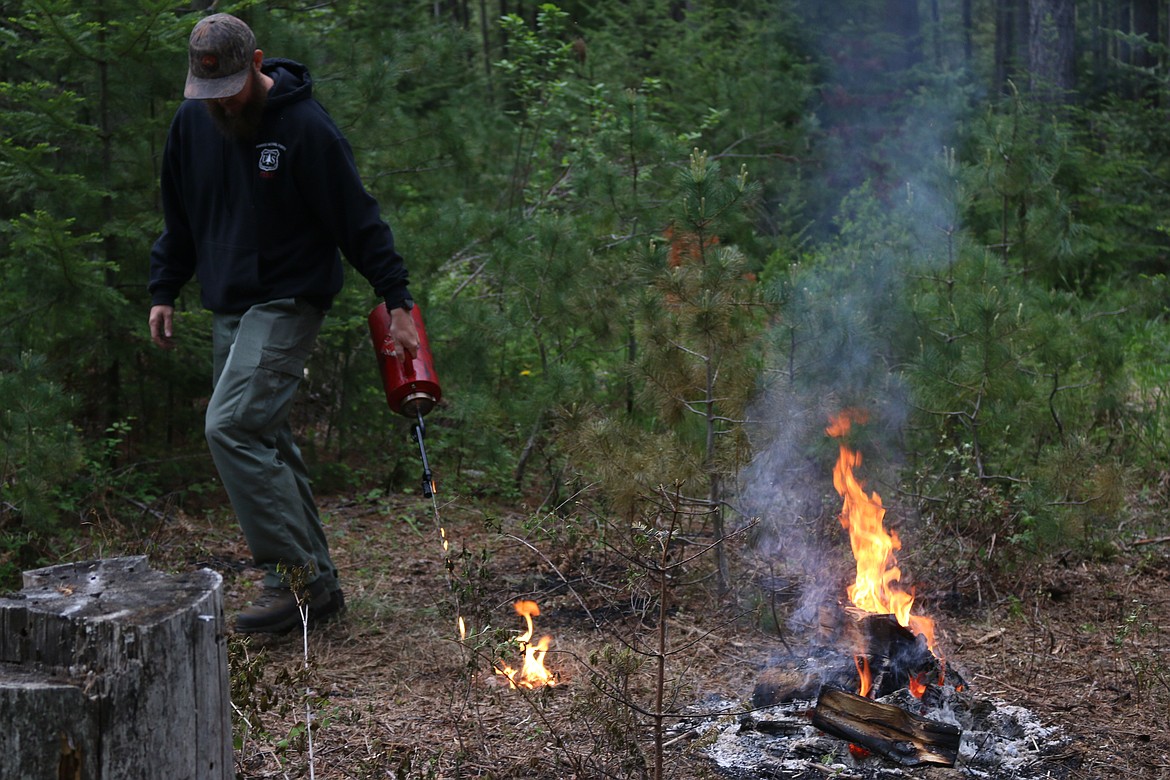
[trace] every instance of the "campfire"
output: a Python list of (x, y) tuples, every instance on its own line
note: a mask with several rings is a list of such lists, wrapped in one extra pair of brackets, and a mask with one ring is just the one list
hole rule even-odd
[(839, 521), (848, 534), (856, 566), (853, 584), (843, 585), (839, 604), (822, 606), (807, 647), (799, 650), (787, 646), (787, 656), (761, 674), (752, 697), (753, 712), (739, 716), (735, 725), (724, 730), (707, 751), (725, 774), (738, 779), (813, 777), (826, 770), (852, 778), (900, 777), (912, 767), (956, 767), (964, 776), (1029, 778), (1028, 767), (1040, 764), (1040, 756), (1058, 754), (1066, 743), (1059, 730), (1042, 728), (1023, 708), (977, 700), (939, 650), (933, 621), (915, 610), (915, 594), (904, 589), (896, 555), (902, 546), (897, 534), (885, 527), (886, 512), (879, 494), (866, 491), (856, 472), (863, 458), (845, 443), (852, 426), (866, 423), (865, 413), (851, 409), (835, 417), (825, 431), (840, 445), (832, 481), (843, 502)]
[[(912, 614), (913, 596), (900, 588), (901, 574), (894, 553), (902, 547), (896, 532), (887, 532), (884, 526), (885, 509), (878, 493), (867, 494), (854, 473), (854, 468), (861, 465), (862, 457), (842, 442), (839, 446), (839, 457), (833, 472), (834, 486), (844, 501), (840, 519), (842, 526), (848, 531), (856, 566), (856, 579), (847, 589), (847, 595), (854, 606), (869, 613), (893, 615), (900, 625), (925, 638), (932, 651), (934, 643), (934, 622), (927, 617)], [(829, 436), (840, 439), (848, 433), (854, 421), (864, 423), (867, 419), (863, 412), (851, 410), (840, 414), (825, 431)]]
[(834, 418), (825, 433), (839, 440), (839, 457), (833, 472), (834, 487), (843, 500), (840, 523), (848, 531), (857, 574), (845, 591), (854, 610), (846, 612), (858, 622), (858, 630), (851, 632), (854, 665), (858, 680), (855, 694), (831, 686), (821, 689), (812, 718), (814, 726), (849, 741), (856, 756), (877, 752), (904, 765), (933, 764), (953, 767), (958, 751), (961, 731), (950, 724), (933, 722), (893, 706), (871, 700), (905, 687), (916, 699), (924, 696), (932, 683), (942, 685), (946, 683), (945, 666), (935, 648), (934, 621), (913, 612), (914, 596), (903, 589), (895, 553), (902, 547), (899, 537), (884, 526), (885, 511), (880, 494), (867, 493), (854, 471), (862, 462), (862, 456), (843, 441), (854, 423), (866, 423), (866, 413), (849, 409)]
[(526, 631), (515, 639), (523, 655), (523, 661), (520, 669), (515, 669), (509, 665), (501, 663), (495, 666), (496, 673), (506, 678), (510, 688), (534, 689), (545, 686), (555, 686), (557, 682), (556, 676), (545, 667), (544, 659), (551, 643), (551, 637), (543, 636), (534, 646), (531, 641), (534, 634), (534, 623), (532, 618), (540, 615), (540, 610), (536, 602), (529, 600), (520, 600), (515, 602), (514, 609), (526, 621)]

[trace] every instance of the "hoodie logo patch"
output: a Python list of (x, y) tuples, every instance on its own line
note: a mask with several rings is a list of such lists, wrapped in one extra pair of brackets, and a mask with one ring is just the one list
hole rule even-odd
[(265, 148), (260, 151), (259, 162), (259, 170), (269, 173), (276, 171), (279, 165), (280, 150), (273, 148)]

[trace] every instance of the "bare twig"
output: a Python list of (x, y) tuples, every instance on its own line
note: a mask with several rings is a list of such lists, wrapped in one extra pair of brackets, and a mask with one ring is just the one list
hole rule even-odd
[(1137, 546), (1153, 544), (1161, 544), (1170, 542), (1170, 536), (1163, 536), (1161, 537), (1141, 539), (1130, 542), (1130, 546)]
[(600, 628), (600, 625), (577, 592), (572, 586), (569, 581), (543, 552), (527, 541), (520, 537), (510, 533), (503, 533), (504, 536), (519, 542), (530, 549), (542, 558), (545, 562), (565, 585), (568, 590), (572, 594), (595, 628)]

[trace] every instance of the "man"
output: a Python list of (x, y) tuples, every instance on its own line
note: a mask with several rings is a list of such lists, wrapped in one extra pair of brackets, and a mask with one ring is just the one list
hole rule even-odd
[(323, 623), (344, 611), (344, 598), (310, 486), (307, 470), (287, 423), (292, 402), (326, 310), (343, 283), (340, 253), (368, 280), (391, 313), (390, 332), (402, 361), (415, 356), (420, 340), (412, 319), (407, 270), (376, 202), (363, 187), (349, 145), (323, 107), (311, 97), (312, 81), (305, 66), (289, 60), (264, 58), (251, 29), (237, 17), (219, 13), (200, 20), (191, 33), (185, 97), (171, 124), (162, 162), (161, 189), (166, 228), (152, 249), (149, 287), (152, 305), (149, 320), (152, 341), (166, 350), (174, 347), (174, 304), (182, 286), (194, 275), (200, 284), (202, 304), (213, 313), (214, 388), (206, 414), (205, 432), (211, 454), (257, 565), (265, 571), (263, 593), (236, 618), (238, 632), (280, 633), (300, 624), (303, 605), (311, 623)]

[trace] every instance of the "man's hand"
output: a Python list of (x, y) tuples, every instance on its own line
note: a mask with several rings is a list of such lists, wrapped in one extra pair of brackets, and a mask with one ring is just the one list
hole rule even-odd
[(153, 342), (158, 346), (164, 349), (173, 349), (175, 345), (173, 339), (173, 319), (174, 307), (165, 305), (156, 305), (151, 308), (149, 318), (150, 333)]
[(395, 345), (395, 356), (400, 364), (404, 365), (408, 360), (412, 360), (417, 356), (420, 343), (420, 339), (413, 319), (409, 311), (403, 308), (390, 309), (390, 319), (389, 334)]

